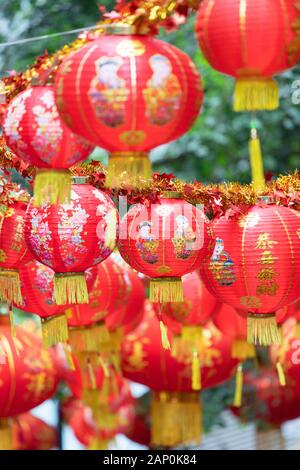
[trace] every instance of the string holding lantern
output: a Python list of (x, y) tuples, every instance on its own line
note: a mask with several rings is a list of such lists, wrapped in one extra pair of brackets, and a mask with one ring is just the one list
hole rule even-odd
[(235, 218), (229, 219), (224, 215), (213, 224), (216, 236), (216, 247), (212, 257), (200, 267), (202, 277), (208, 289), (222, 301), (237, 309), (239, 313), (247, 317), (248, 330), (247, 332), (248, 342), (265, 346), (282, 341), (277, 327), (275, 313), (280, 308), (299, 298), (299, 285), (297, 281), (300, 269), (299, 258), (300, 245), (299, 232), (299, 219), (298, 212), (287, 207), (273, 205), (271, 198), (265, 198), (256, 205), (251, 207), (243, 214)]
[(120, 236), (118, 246), (121, 255), (128, 264), (138, 271), (150, 277), (150, 300), (156, 303), (163, 302), (183, 302), (183, 294), (181, 277), (197, 268), (203, 259), (211, 254), (214, 246), (214, 237), (210, 224), (203, 211), (181, 199), (177, 192), (164, 192), (157, 202), (148, 205), (138, 204), (131, 207), (120, 223)]
[(233, 107), (235, 111), (273, 110), (279, 106), (279, 98), (278, 87), (273, 76), (296, 65), (300, 56), (299, 25), (299, 9), (295, 0), (285, 0), (284, 4), (279, 0), (243, 0), (239, 2), (232, 0), (225, 1), (219, 0), (204, 0), (200, 3), (196, 27), (196, 32), (200, 47), (207, 60), (213, 68), (236, 79)]
[(82, 138), (72, 133), (60, 118), (55, 104), (53, 86), (36, 86), (27, 89), (16, 96), (8, 105), (3, 124), (3, 131), (7, 144), (19, 158), (36, 167), (37, 171), (34, 182), (34, 205), (38, 207), (45, 203), (69, 203), (71, 190), (71, 176), (68, 168), (86, 159), (94, 148)]
[(72, 130), (94, 144), (106, 149), (109, 153), (107, 185), (111, 187), (118, 187), (122, 179), (131, 186), (141, 186), (151, 175), (151, 167), (148, 154), (150, 150), (157, 146), (176, 139), (189, 130), (197, 116), (201, 107), (203, 96), (201, 79), (194, 64), (186, 54), (172, 45), (146, 34), (136, 34), (134, 26), (122, 24), (104, 25), (104, 35), (68, 56), (59, 68), (55, 80), (56, 103), (62, 118)]
[(25, 221), (25, 236), (28, 247), (34, 257), (40, 262), (51, 268), (55, 271), (54, 286), (54, 295), (56, 303), (60, 305), (79, 303), (88, 303), (88, 292), (84, 274), (85, 270), (101, 262), (111, 254), (116, 244), (118, 225), (118, 218), (117, 211), (111, 199), (103, 192), (87, 184), (85, 177), (75, 177), (72, 187), (70, 204), (34, 206), (34, 197), (29, 203)]
[[(143, 322), (131, 333), (125, 338), (122, 348), (122, 369), (124, 377), (128, 379), (150, 387), (153, 392), (153, 396), (151, 408), (151, 442), (153, 446), (170, 447), (200, 442), (201, 436), (201, 407), (199, 393), (193, 390), (192, 383), (192, 358), (188, 354), (184, 361), (173, 357), (170, 352), (163, 349), (159, 336), (160, 328), (158, 319), (151, 304), (147, 303), (145, 307), (145, 316)], [(203, 366), (201, 371), (202, 379), (202, 389), (213, 387), (229, 379), (236, 367), (237, 361), (232, 359), (230, 354), (231, 340), (223, 336), (218, 332), (205, 328), (206, 343), (203, 352)], [(172, 333), (168, 331), (169, 339), (172, 343)]]

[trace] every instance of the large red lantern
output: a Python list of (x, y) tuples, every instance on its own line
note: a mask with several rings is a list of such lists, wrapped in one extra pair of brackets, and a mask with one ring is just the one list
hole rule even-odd
[(295, 0), (225, 0), (203, 0), (200, 5), (196, 29), (201, 49), (211, 66), (221, 72), (233, 76), (236, 80), (236, 86), (234, 100), (234, 111), (269, 110), (277, 108), (279, 99), (278, 88), (272, 76), (297, 64), (300, 56), (300, 48), (298, 28), (299, 18), (299, 9)]
[(16, 185), (12, 185), (16, 187), (16, 191), (10, 190), (4, 198), (0, 197), (0, 301), (11, 303), (13, 302), (18, 305), (22, 304), (22, 297), (20, 285), (19, 269), (22, 264), (30, 259), (29, 251), (25, 242), (24, 229), (24, 222), (29, 196), (25, 191), (20, 191)]
[[(122, 368), (124, 376), (133, 381), (146, 385), (154, 391), (151, 414), (152, 424), (152, 444), (171, 447), (185, 443), (199, 442), (201, 425), (199, 396), (197, 392), (193, 391), (192, 368), (192, 359), (189, 354), (186, 358), (178, 359), (172, 356), (171, 352), (164, 350), (161, 344), (159, 332), (160, 331), (159, 322), (151, 305), (147, 304), (145, 318), (138, 328), (128, 335), (123, 344), (122, 355)], [(202, 376), (202, 389), (209, 388), (217, 385), (228, 379), (235, 370), (237, 362), (231, 358), (231, 340), (223, 336), (215, 330), (205, 329), (205, 336), (206, 340), (202, 356), (203, 366), (201, 370)], [(168, 334), (171, 343), (172, 335)]]
[(53, 86), (38, 86), (27, 89), (16, 96), (8, 106), (3, 125), (3, 129), (8, 146), (13, 150), (20, 159), (38, 168), (34, 184), (34, 205), (39, 206), (45, 202), (50, 203), (69, 202), (71, 189), (71, 178), (68, 168), (77, 163), (86, 159), (92, 150), (92, 146), (80, 137), (73, 134), (60, 118), (55, 104)]
[(131, 207), (122, 220), (120, 227), (119, 249), (121, 255), (128, 264), (138, 271), (147, 275), (151, 278), (150, 287), (150, 300), (154, 302), (183, 302), (183, 294), (181, 277), (197, 268), (203, 258), (210, 255), (214, 246), (213, 234), (208, 220), (201, 210), (184, 201), (177, 193), (166, 193), (155, 203), (148, 206), (140, 204)]
[(25, 230), (26, 242), (33, 256), (42, 263), (50, 267), (55, 271), (54, 288), (55, 301), (59, 305), (88, 302), (88, 293), (84, 274), (85, 270), (101, 262), (111, 254), (115, 246), (117, 234), (117, 211), (110, 198), (103, 192), (87, 184), (80, 184), (81, 178), (75, 178), (76, 184), (72, 185), (71, 199), (70, 204), (52, 205), (45, 205), (39, 208), (34, 207), (34, 203), (32, 199), (26, 215)]
[(58, 437), (56, 429), (40, 419), (29, 413), (25, 413), (14, 418), (12, 427), (13, 441), (13, 450), (49, 450), (58, 446)]
[(298, 280), (300, 272), (300, 246), (299, 229), (300, 225), (299, 214), (290, 208), (268, 204), (261, 203), (248, 209), (247, 213), (233, 219), (229, 219), (225, 216), (215, 222), (216, 246), (212, 257), (201, 266), (201, 275), (208, 289), (222, 301), (229, 304), (248, 317), (248, 342), (257, 344), (266, 345), (280, 342), (280, 337), (277, 327), (275, 313), (278, 309), (290, 303), (299, 297), (300, 291)]
[(61, 115), (64, 120), (71, 129), (91, 142), (109, 151), (108, 184), (112, 186), (120, 184), (120, 174), (124, 172), (128, 173), (128, 184), (133, 185), (140, 185), (140, 176), (148, 178), (151, 174), (148, 152), (155, 147), (178, 138), (190, 128), (198, 114), (202, 103), (203, 95), (201, 79), (194, 64), (186, 54), (173, 46), (149, 35), (131, 35), (126, 26), (113, 25), (111, 29), (106, 28), (107, 34), (92, 42), (67, 57), (57, 72), (55, 84), (56, 102)]
[(10, 446), (10, 434), (9, 427), (5, 423), (5, 419), (21, 414), (35, 407), (52, 396), (54, 393), (58, 384), (60, 368), (55, 355), (53, 351), (42, 349), (40, 341), (33, 335), (18, 326), (16, 329), (16, 337), (12, 337), (10, 327), (5, 325), (1, 325), (0, 338), (1, 351), (0, 372), (0, 382), (1, 386), (0, 401), (0, 447)]

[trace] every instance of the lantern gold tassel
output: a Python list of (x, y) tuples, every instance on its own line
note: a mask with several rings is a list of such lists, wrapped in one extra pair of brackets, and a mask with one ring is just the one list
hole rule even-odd
[[(78, 351), (81, 352), (83, 351), (88, 352), (100, 352), (107, 349), (106, 346), (111, 343), (111, 335), (109, 331), (104, 323), (99, 323), (93, 325), (82, 327), (69, 327), (69, 334), (71, 347), (74, 352)], [(66, 316), (68, 316), (68, 309), (66, 312)]]
[(21, 290), (19, 272), (15, 270), (2, 268), (0, 270), (0, 301), (6, 302), (11, 304), (12, 303), (17, 304), (15, 305), (21, 306), (23, 302)]
[(151, 165), (148, 153), (142, 152), (119, 152), (110, 154), (108, 165), (108, 172), (106, 180), (106, 187), (116, 188), (122, 186), (128, 186), (138, 188), (146, 186), (152, 174)]
[(278, 377), (279, 382), (282, 387), (286, 386), (286, 380), (284, 370), (282, 364), (278, 361), (276, 364), (276, 366)]
[(258, 314), (256, 315), (252, 314), (247, 317), (247, 339), (250, 344), (255, 344), (263, 346), (269, 346), (273, 344), (281, 344), (282, 340), (282, 336), (276, 322), (276, 318), (274, 314), (264, 314), (266, 315)]
[(70, 203), (71, 191), (71, 175), (68, 170), (60, 169), (52, 169), (38, 169), (34, 181), (34, 194), (33, 203), (35, 207), (39, 207), (45, 204), (66, 204)]
[(239, 78), (236, 82), (235, 86), (233, 110), (237, 112), (246, 111), (273, 110), (279, 108), (279, 92), (277, 82), (271, 78)]
[(56, 315), (41, 319), (42, 331), (42, 337), (43, 347), (48, 348), (55, 345), (59, 343), (66, 343), (68, 340), (68, 328), (66, 315), (62, 314), (63, 315)]
[(151, 446), (170, 447), (172, 448), (180, 445), (199, 444), (201, 440), (201, 424), (202, 420), (201, 411), (201, 404), (199, 398), (199, 394), (196, 392), (183, 393), (175, 392), (154, 392), (151, 404)]
[(160, 325), (161, 339), (162, 345), (165, 350), (171, 350), (171, 349), (168, 337), (166, 328), (162, 320), (160, 320)]
[(108, 448), (108, 441), (103, 439), (95, 438), (93, 438), (88, 447), (89, 450), (95, 450), (93, 451), (100, 450), (107, 450)]
[(85, 277), (83, 273), (63, 273), (57, 274), (56, 272), (54, 282), (54, 294), (55, 300), (57, 305), (74, 304), (83, 304), (89, 302), (87, 286)]
[(232, 344), (232, 350), (231, 355), (233, 359), (237, 359), (241, 361), (243, 361), (247, 359), (252, 359), (256, 357), (256, 353), (254, 344), (249, 344), (246, 340), (234, 339), (233, 343)]
[(12, 428), (11, 424), (9, 420), (4, 418), (0, 418), (0, 450), (13, 450), (12, 447), (12, 439), (13, 441), (12, 434)]
[(263, 163), (261, 147), (260, 141), (256, 129), (252, 127), (251, 132), (251, 136), (249, 142), (249, 152), (250, 162), (252, 177), (252, 182), (253, 188), (257, 191), (263, 191), (265, 188), (265, 181)]
[(237, 367), (235, 383), (235, 392), (234, 396), (233, 405), (235, 407), (241, 407), (242, 401), (243, 378), (243, 372), (242, 363), (239, 363)]
[(16, 337), (16, 333), (14, 319), (14, 315), (12, 306), (10, 306), (9, 309), (9, 316), (10, 322), (11, 334), (13, 338)]
[(155, 278), (151, 279), (150, 284), (150, 288), (149, 293), (150, 301), (157, 303), (172, 302), (183, 302), (183, 291), (181, 278), (170, 278), (166, 277), (164, 278)]
[(194, 351), (192, 361), (192, 390), (197, 391), (201, 390), (201, 374), (200, 361), (199, 356), (197, 351)]

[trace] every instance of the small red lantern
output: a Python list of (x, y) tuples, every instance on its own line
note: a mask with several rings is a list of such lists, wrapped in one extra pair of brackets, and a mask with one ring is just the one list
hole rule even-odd
[(120, 235), (119, 246), (120, 254), (129, 265), (138, 271), (147, 275), (151, 278), (150, 287), (150, 300), (154, 302), (183, 302), (183, 294), (181, 277), (197, 268), (204, 257), (209, 256), (213, 249), (214, 245), (213, 233), (208, 220), (201, 210), (184, 201), (177, 193), (169, 192), (160, 197), (157, 203), (147, 206), (140, 204), (131, 207), (122, 220), (120, 227)]
[(31, 165), (37, 166), (38, 170), (34, 184), (34, 203), (36, 207), (46, 203), (66, 203), (70, 201), (71, 183), (71, 178), (68, 168), (77, 163), (86, 159), (94, 148), (80, 137), (73, 134), (60, 118), (55, 104), (53, 87), (47, 86), (38, 86), (27, 89), (16, 96), (8, 105), (3, 125), (3, 129), (7, 144), (14, 151), (18, 157)]
[(243, 0), (239, 2), (235, 0), (203, 0), (200, 4), (196, 30), (201, 49), (211, 66), (221, 72), (233, 76), (236, 80), (236, 86), (234, 98), (234, 111), (271, 110), (277, 108), (279, 100), (278, 87), (272, 76), (292, 67), (299, 61), (300, 53), (299, 32), (299, 9), (297, 3), (293, 0)]
[(45, 205), (39, 208), (34, 207), (34, 200), (30, 202), (26, 216), (25, 229), (26, 242), (33, 256), (42, 263), (50, 267), (55, 271), (54, 288), (55, 301), (59, 305), (79, 303), (88, 303), (88, 293), (84, 274), (85, 270), (101, 262), (111, 254), (115, 246), (117, 235), (117, 211), (110, 198), (103, 192), (87, 184), (79, 184), (85, 182), (85, 178), (75, 178), (76, 184), (72, 184), (71, 200), (70, 204), (52, 205)]
[(13, 192), (9, 191), (10, 195), (5, 201), (0, 196), (0, 301), (22, 305), (22, 297), (20, 285), (19, 270), (20, 266), (31, 258), (29, 251), (25, 242), (24, 229), (24, 222), (29, 196), (25, 191)]
[(44, 401), (51, 397), (54, 393), (58, 384), (60, 368), (58, 365), (57, 360), (53, 351), (42, 349), (40, 341), (33, 335), (18, 326), (16, 329), (16, 337), (12, 337), (10, 327), (5, 325), (1, 325), (0, 340), (1, 351), (0, 380), (1, 385), (0, 402), (0, 445), (1, 449), (11, 446), (11, 434), (9, 426), (5, 419), (11, 417), (21, 414), (37, 406)]
[(49, 450), (58, 446), (58, 437), (56, 429), (45, 422), (29, 413), (25, 413), (14, 418), (12, 427), (13, 439), (13, 450)]
[(299, 234), (300, 222), (298, 213), (290, 208), (269, 204), (265, 204), (261, 201), (260, 205), (252, 206), (246, 213), (234, 219), (229, 219), (225, 216), (215, 222), (216, 246), (212, 257), (206, 260), (201, 269), (201, 275), (208, 289), (222, 301), (230, 305), (248, 317), (248, 341), (255, 344), (268, 345), (280, 342), (280, 337), (277, 327), (275, 313), (278, 309), (290, 303), (298, 298), (300, 294), (300, 288), (298, 280), (300, 273), (300, 241)]
[(106, 34), (70, 55), (65, 60), (56, 74), (55, 89), (57, 106), (63, 119), (72, 130), (94, 144), (104, 148), (110, 152), (107, 183), (111, 186), (120, 185), (120, 174), (124, 172), (128, 173), (128, 184), (133, 185), (140, 185), (140, 177), (149, 178), (151, 174), (148, 152), (155, 147), (178, 138), (191, 127), (199, 112), (203, 97), (202, 83), (196, 67), (187, 55), (173, 46), (149, 35), (131, 34), (125, 25), (113, 25), (110, 30), (108, 25), (105, 29)]
[[(160, 331), (159, 322), (151, 305), (149, 303), (146, 307), (144, 321), (124, 340), (122, 351), (122, 368), (124, 376), (130, 380), (146, 385), (154, 391), (154, 398), (151, 411), (152, 427), (152, 444), (162, 446), (172, 447), (193, 442), (198, 442), (200, 438), (201, 420), (199, 394), (193, 390), (192, 371), (192, 359), (189, 355), (179, 360), (172, 356), (171, 352), (164, 350), (161, 344), (159, 332)], [(237, 362), (231, 358), (231, 339), (223, 336), (218, 332), (206, 328), (204, 334), (206, 341), (202, 356), (203, 366), (201, 370), (202, 378), (202, 388), (206, 389), (217, 385), (228, 379), (235, 370)], [(172, 342), (172, 337), (170, 333), (169, 338)]]

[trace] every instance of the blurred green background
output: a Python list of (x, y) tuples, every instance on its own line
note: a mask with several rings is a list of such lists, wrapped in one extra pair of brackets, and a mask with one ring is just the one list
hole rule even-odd
[[(233, 112), (231, 107), (233, 86), (233, 80), (214, 71), (207, 63), (199, 50), (194, 33), (195, 15), (192, 15), (187, 24), (182, 26), (179, 31), (168, 34), (162, 32), (161, 37), (187, 52), (193, 59), (202, 75), (205, 87), (205, 99), (201, 114), (191, 131), (175, 143), (163, 146), (153, 152), (152, 159), (156, 171), (172, 172), (177, 176), (188, 181), (195, 179), (205, 182), (216, 182), (233, 180), (250, 181), (247, 144), (250, 118), (248, 114), (238, 114)], [(17, 39), (63, 31), (92, 25), (99, 20), (98, 4), (103, 4), (109, 9), (113, 8), (114, 0), (58, 0), (54, 1), (44, 0), (0, 0), (0, 42), (12, 41)], [(291, 104), (292, 83), (300, 77), (300, 66), (280, 76), (281, 107), (278, 111), (258, 114), (265, 166), (265, 170), (275, 175), (289, 172), (299, 167), (298, 161), (300, 149), (300, 105)], [(47, 50), (51, 53), (77, 36), (76, 35), (51, 38), (27, 44), (0, 48), (0, 72), (1, 76), (12, 70), (22, 70), (32, 63), (36, 56)], [(103, 153), (98, 151), (95, 158), (100, 158)]]

